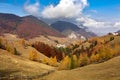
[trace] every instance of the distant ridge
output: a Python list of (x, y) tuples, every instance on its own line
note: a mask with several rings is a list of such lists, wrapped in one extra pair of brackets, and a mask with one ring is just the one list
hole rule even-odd
[(52, 22), (51, 27), (52, 27), (57, 30), (61, 32), (62, 34), (67, 35), (72, 34), (70, 33), (75, 32), (77, 34), (79, 34), (86, 37), (90, 37), (97, 36), (92, 32), (88, 32), (84, 29), (83, 28), (79, 28), (77, 25), (70, 22), (62, 21), (57, 21), (53, 23)]
[(31, 16), (20, 17), (16, 15), (12, 14), (0, 13), (0, 31), (1, 29), (0, 34), (1, 35), (5, 33), (8, 33), (17, 34), (19, 37), (28, 38), (36, 37), (40, 35), (48, 35), (60, 37), (63, 37), (63, 35), (58, 31), (50, 27), (49, 25), (33, 16), (29, 15)]

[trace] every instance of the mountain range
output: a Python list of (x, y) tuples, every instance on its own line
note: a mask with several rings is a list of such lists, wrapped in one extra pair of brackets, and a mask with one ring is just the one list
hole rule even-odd
[(29, 38), (35, 37), (41, 35), (48, 35), (62, 37), (63, 35), (59, 32), (56, 30), (52, 28), (47, 24), (40, 20), (35, 17), (31, 16), (20, 17), (12, 14), (2, 14), (1, 12), (0, 17), (0, 31), (1, 29), (0, 34), (2, 35), (4, 33), (9, 33), (16, 34), (20, 37)]
[(73, 32), (77, 35), (78, 33), (80, 36), (91, 37), (96, 36), (93, 32), (89, 32), (85, 29), (87, 28), (81, 24), (82, 27), (85, 27), (83, 28), (79, 28), (77, 25), (70, 22), (64, 21), (57, 21), (53, 23), (52, 22), (51, 27), (52, 27), (62, 33), (62, 34), (67, 36)]
[(59, 37), (63, 37), (67, 36), (71, 33), (74, 32), (75, 34), (79, 34), (86, 37), (90, 37), (95, 36), (95, 34), (91, 32), (88, 32), (84, 29), (83, 28), (79, 28), (77, 25), (70, 22), (62, 21), (57, 21), (53, 23), (50, 25), (39, 19), (35, 17), (30, 15), (28, 16), (21, 17), (13, 14), (0, 13), (0, 35), (3, 35), (5, 33), (9, 33), (16, 34), (20, 37), (25, 38), (31, 38), (36, 37), (40, 35), (47, 35)]

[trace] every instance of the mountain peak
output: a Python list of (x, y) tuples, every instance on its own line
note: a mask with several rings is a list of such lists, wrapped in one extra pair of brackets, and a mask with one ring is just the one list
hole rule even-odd
[(0, 33), (1, 35), (5, 33), (9, 33), (16, 34), (20, 37), (27, 38), (31, 38), (36, 37), (40, 35), (49, 35), (54, 36), (63, 37), (63, 35), (61, 33), (54, 29), (49, 26), (49, 25), (35, 17), (30, 15), (31, 16), (20, 17), (13, 14), (5, 14), (1, 13), (0, 16), (0, 31), (1, 29)]
[(20, 20), (20, 17), (16, 15), (7, 13), (0, 13), (0, 19), (9, 20)]
[[(61, 32), (63, 34), (67, 36), (73, 32), (77, 33), (75, 34), (80, 34), (82, 36), (89, 37), (96, 36), (92, 34), (91, 35), (92, 31), (91, 33), (86, 31), (87, 30), (83, 28), (79, 28), (77, 25), (70, 22), (64, 21), (58, 21), (54, 22), (52, 25), (51, 23), (51, 27), (52, 27), (57, 30)], [(81, 24), (81, 26), (82, 26), (82, 25)], [(84, 27), (84, 26), (83, 25), (83, 27)]]
[(63, 32), (65, 30), (73, 30), (74, 31), (79, 29), (80, 28), (76, 25), (72, 23), (65, 21), (56, 21), (55, 23), (51, 24), (52, 27), (61, 32)]

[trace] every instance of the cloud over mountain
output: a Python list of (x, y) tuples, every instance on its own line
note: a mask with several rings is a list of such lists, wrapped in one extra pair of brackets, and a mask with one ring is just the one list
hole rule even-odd
[(39, 2), (37, 2), (34, 4), (28, 4), (28, 0), (24, 5), (24, 10), (28, 13), (32, 15), (39, 15), (39, 9), (40, 5)]
[(84, 26), (86, 26), (88, 29), (89, 30), (99, 35), (99, 36), (107, 34), (109, 32), (115, 32), (119, 30), (120, 30), (120, 22), (114, 22), (116, 23), (102, 21), (98, 21), (88, 17), (81, 17), (76, 19), (77, 23), (81, 23), (82, 22)]
[(30, 14), (38, 16), (42, 15), (42, 17), (47, 18), (70, 18), (75, 17), (82, 14), (83, 9), (87, 6), (88, 6), (88, 4), (87, 0), (60, 0), (60, 2), (56, 5), (55, 6), (51, 4), (52, 5), (45, 6), (45, 8), (40, 12), (39, 13), (40, 4), (37, 0), (37, 2), (33, 4), (28, 4), (28, 1), (25, 3), (24, 8), (25, 11)]
[[(88, 0), (60, 0), (58, 4), (54, 5), (52, 4), (45, 6), (44, 7), (40, 12), (40, 4), (37, 0), (37, 2), (33, 4), (28, 4), (27, 2), (24, 6), (24, 10), (30, 14), (31, 14), (38, 17), (42, 17), (48, 19), (61, 19), (59, 18), (66, 19), (73, 19), (71, 20), (77, 23), (77, 24), (81, 24), (81, 23), (88, 28), (88, 30), (92, 31), (99, 35), (103, 35), (108, 33), (109, 32), (114, 32), (118, 30), (120, 30), (120, 22), (113, 22), (107, 21), (109, 22), (105, 21), (98, 21), (89, 17), (83, 13), (84, 9), (91, 4), (88, 3)], [(97, 14), (98, 13), (97, 11), (93, 9), (93, 10), (90, 11), (93, 12)]]
[(46, 7), (45, 8), (42, 12), (43, 17), (48, 18), (62, 18), (60, 17), (64, 18), (68, 18), (75, 17), (81, 14), (84, 8), (88, 5), (87, 0), (60, 0), (59, 4), (55, 5), (57, 6), (51, 5), (50, 5)]

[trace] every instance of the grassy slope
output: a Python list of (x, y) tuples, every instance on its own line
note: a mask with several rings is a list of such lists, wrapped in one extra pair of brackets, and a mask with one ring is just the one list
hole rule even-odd
[(15, 75), (30, 76), (34, 76), (39, 75), (48, 71), (53, 70), (54, 70), (54, 67), (49, 66), (38, 62), (30, 61), (29, 58), (29, 54), (31, 50), (35, 50), (39, 55), (39, 60), (46, 58), (49, 58), (47, 57), (41, 53), (40, 53), (32, 47), (30, 46), (25, 47), (22, 45), (21, 45), (20, 41), (22, 41), (18, 38), (14, 37), (14, 35), (8, 34), (6, 34), (4, 38), (15, 47), (20, 54), (21, 55), (14, 55), (5, 50), (0, 49), (0, 77), (3, 76), (11, 75)]
[(110, 60), (103, 63), (97, 64), (93, 64), (83, 67), (72, 70), (70, 70), (56, 71), (56, 72), (49, 75), (45, 77), (44, 76), (44, 80), (120, 80), (120, 56), (119, 56), (117, 57), (116, 57)]
[(20, 75), (24, 76), (22, 75), (31, 76), (39, 75), (45, 72), (50, 70), (54, 70), (54, 68), (50, 66), (37, 62), (31, 61), (25, 58), (20, 56), (16, 56), (11, 54), (4, 50), (0, 49), (0, 76), (15, 75)]

